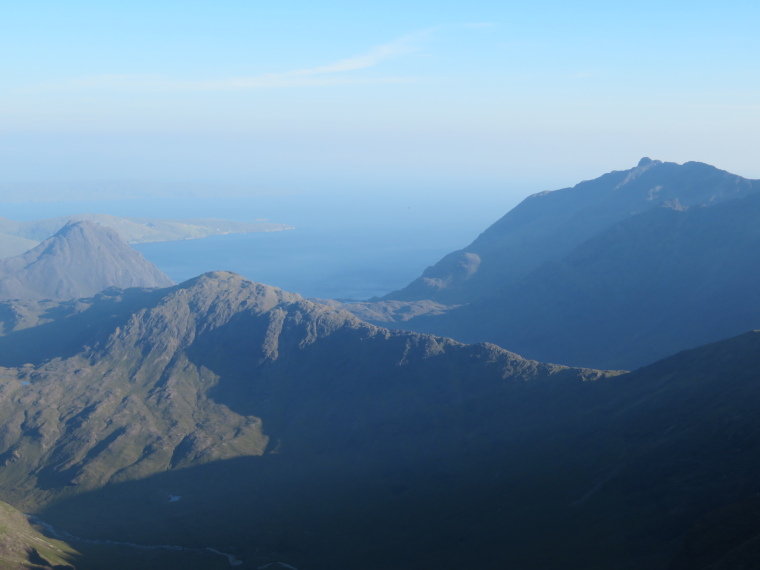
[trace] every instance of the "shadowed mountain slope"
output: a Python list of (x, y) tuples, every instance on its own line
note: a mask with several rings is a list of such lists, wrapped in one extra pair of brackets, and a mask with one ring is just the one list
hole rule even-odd
[(170, 279), (135, 250), (127, 245), (113, 230), (88, 221), (67, 224), (53, 236), (24, 254), (0, 261), (0, 299), (38, 300), (47, 299), (73, 299), (91, 296), (108, 287), (166, 287), (173, 283)]
[[(696, 519), (760, 491), (757, 478), (760, 426), (754, 411), (760, 404), (760, 332), (681, 353), (631, 374), (616, 375), (538, 364), (489, 345), (465, 346), (446, 339), (376, 328), (337, 310), (220, 272), (158, 293), (115, 320), (111, 333), (93, 332), (85, 352), (66, 359), (6, 370), (1, 415), (5, 420), (0, 490), (16, 502), (26, 502), (56, 527), (94, 539), (213, 548), (232, 553), (246, 569), (281, 562), (300, 568), (493, 568), (550, 569), (665, 568)], [(125, 568), (136, 565), (134, 555), (124, 557)], [(88, 308), (66, 319), (86, 317)]]
[(548, 262), (524, 278), (494, 294), (438, 316), (422, 316), (400, 325), (415, 330), (450, 336), (466, 342), (490, 341), (537, 360), (606, 368), (635, 368), (683, 349), (733, 336), (760, 325), (760, 193), (708, 207), (693, 207), (688, 210), (659, 207), (627, 219), (588, 240), (560, 260)]
[[(77, 568), (104, 568), (102, 539), (231, 553), (244, 569), (282, 562), (298, 568), (491, 568), (552, 569), (665, 568), (694, 522), (711, 511), (760, 491), (757, 477), (760, 425), (754, 412), (760, 404), (760, 333), (756, 332), (679, 354), (628, 375), (536, 363), (489, 344), (468, 346), (440, 337), (384, 329), (362, 322), (348, 313), (226, 273), (212, 273), (168, 289), (149, 291), (108, 291), (91, 299), (40, 308), (38, 325), (10, 330), (0, 341), (0, 493), (13, 504), (32, 510), (57, 528), (89, 539)], [(144, 547), (108, 559), (108, 568), (146, 567)], [(172, 562), (164, 552), (160, 568), (213, 567), (208, 560)], [(72, 333), (64, 348), (39, 348), (58, 335), (62, 322)]]
[(483, 296), (491, 295), (523, 278), (546, 262), (558, 260), (569, 253), (578, 245), (616, 223), (664, 203), (678, 203), (686, 207), (698, 205), (712, 205), (760, 191), (760, 181), (745, 179), (702, 163), (690, 162), (680, 165), (643, 158), (636, 168), (625, 171), (615, 171), (590, 181), (584, 181), (571, 188), (536, 194), (526, 199), (487, 229), (470, 246), (446, 256), (435, 265), (426, 269), (422, 276), (403, 289), (387, 295), (384, 299), (410, 301), (429, 299), (448, 304), (468, 303)]
[(266, 448), (299, 449), (338, 447), (379, 425), (401, 425), (406, 421), (433, 422), (441, 407), (461, 408), (490, 395), (509, 394), (510, 386), (532, 380), (579, 381), (600, 376), (600, 372), (533, 363), (494, 346), (466, 346), (447, 339), (377, 328), (357, 320), (350, 313), (311, 303), (296, 295), (253, 283), (231, 274), (219, 273), (200, 277), (178, 287), (150, 292), (104, 293), (56, 319), (0, 337), (0, 364), (5, 365), (2, 378), (0, 462), (7, 465), (0, 475), (0, 485), (19, 502), (76, 486), (84, 489), (194, 464), (244, 455), (261, 455)]

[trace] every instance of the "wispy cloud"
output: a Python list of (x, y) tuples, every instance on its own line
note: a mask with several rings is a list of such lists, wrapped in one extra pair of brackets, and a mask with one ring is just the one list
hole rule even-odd
[(597, 76), (597, 73), (593, 72), (580, 72), (578, 73), (570, 74), (568, 77), (572, 79), (588, 79), (593, 78)]
[(478, 29), (493, 28), (497, 26), (497, 23), (487, 22), (470, 22), (462, 25), (466, 28), (474, 29)]
[(371, 77), (359, 75), (355, 73), (373, 68), (386, 61), (417, 51), (420, 42), (429, 32), (421, 31), (397, 39), (391, 42), (373, 47), (365, 53), (320, 66), (275, 73), (262, 74), (253, 76), (231, 77), (215, 79), (189, 80), (160, 75), (148, 75), (106, 74), (77, 78), (54, 84), (41, 86), (38, 90), (47, 91), (73, 91), (99, 89), (142, 91), (216, 91), (349, 84), (378, 83), (395, 83), (413, 80), (412, 78), (395, 76), (381, 76)]
[(354, 71), (373, 67), (386, 60), (409, 53), (416, 50), (416, 44), (424, 32), (419, 32), (398, 39), (392, 42), (374, 47), (366, 53), (346, 59), (324, 66), (290, 72), (288, 75), (294, 75), (307, 76)]

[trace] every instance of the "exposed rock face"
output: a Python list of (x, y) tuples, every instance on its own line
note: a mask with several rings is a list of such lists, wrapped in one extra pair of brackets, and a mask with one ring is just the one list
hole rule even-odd
[(164, 287), (174, 284), (169, 278), (123, 241), (115, 231), (91, 222), (84, 221), (67, 224), (52, 237), (22, 255), (0, 261), (0, 300), (17, 299), (21, 300), (70, 299), (89, 297), (109, 287)]
[(618, 222), (669, 201), (676, 201), (684, 207), (699, 205), (712, 205), (760, 191), (760, 181), (748, 180), (702, 163), (690, 162), (681, 165), (643, 158), (634, 169), (608, 173), (594, 180), (582, 182), (571, 188), (539, 193), (529, 197), (487, 229), (469, 246), (445, 257), (435, 265), (426, 269), (421, 277), (405, 288), (387, 295), (385, 299), (408, 301), (427, 299), (449, 304), (466, 303), (493, 294), (523, 278), (546, 262), (560, 259), (581, 243)]
[[(296, 295), (250, 282), (232, 274), (214, 272), (173, 288), (149, 292), (107, 292), (86, 303), (62, 305), (58, 319), (0, 337), (0, 364), (5, 365), (0, 404), (0, 461), (7, 464), (0, 481), (19, 500), (46, 489), (75, 485), (88, 488), (224, 458), (261, 455), (274, 435), (285, 449), (307, 448), (330, 431), (339, 442), (349, 425), (358, 433), (377, 423), (420, 413), (415, 407), (462, 406), (493, 388), (493, 382), (509, 384), (552, 377), (580, 380), (599, 377), (602, 373), (535, 363), (493, 346), (470, 346), (431, 336), (383, 329), (362, 322), (349, 313), (307, 301)], [(334, 420), (325, 426), (325, 414)]]

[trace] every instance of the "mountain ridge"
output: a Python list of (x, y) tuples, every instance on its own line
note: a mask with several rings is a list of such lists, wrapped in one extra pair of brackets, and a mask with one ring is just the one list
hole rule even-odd
[[(348, 313), (226, 272), (213, 272), (167, 289), (106, 291), (93, 298), (65, 303), (56, 317), (46, 303), (47, 321), (0, 336), (0, 493), (13, 504), (30, 510), (57, 528), (94, 540), (215, 548), (255, 567), (279, 561), (296, 567), (443, 568), (514, 566), (527, 569), (607, 567), (623, 558), (631, 568), (664, 568), (677, 551), (676, 541), (705, 513), (759, 491), (752, 451), (760, 448), (760, 425), (756, 419), (759, 333), (754, 332), (675, 355), (630, 374), (531, 362), (492, 344), (467, 345), (432, 335), (389, 330), (365, 323)], [(62, 327), (70, 331), (68, 353), (48, 344)], [(114, 569), (140, 566), (140, 552), (108, 562)], [(101, 560), (83, 544), (84, 559)]]
[[(16, 497), (46, 495), (32, 489), (75, 485), (90, 488), (193, 462), (264, 453), (273, 435), (287, 446), (288, 438), (306, 443), (304, 425), (310, 422), (323, 423), (318, 407), (364, 431), (384, 415), (413, 414), (415, 393), (439, 384), (440, 397), (461, 399), (457, 386), (468, 378), (475, 390), (466, 398), (477, 397), (476, 385), (488, 390), (485, 378), (517, 380), (558, 376), (597, 378), (602, 372), (539, 364), (489, 344), (471, 347), (448, 339), (384, 329), (363, 322), (347, 312), (309, 302), (295, 294), (253, 283), (231, 273), (213, 272), (168, 289), (131, 293), (135, 299), (121, 298), (118, 291), (104, 293), (62, 320), (69, 333), (67, 354), (52, 340), (60, 335), (55, 321), (0, 336), (0, 365), (5, 366), (0, 416), (6, 420), (0, 436), (0, 463), (7, 462), (2, 486)], [(342, 361), (344, 389), (363, 414), (355, 415), (351, 407), (333, 402), (318, 386), (302, 382), (309, 376), (325, 377), (333, 361)], [(312, 408), (305, 418), (283, 420), (292, 406)], [(387, 379), (397, 375), (393, 383), (409, 397), (401, 404), (395, 392), (387, 392)], [(59, 434), (58, 422), (73, 426), (68, 434)], [(461, 371), (461, 377), (454, 377), (440, 361)], [(399, 384), (404, 377), (415, 378), (416, 386)], [(310, 374), (298, 361), (311, 362), (315, 369)], [(70, 401), (68, 394), (83, 394), (80, 401)], [(125, 311), (118, 310), (119, 302), (128, 304)], [(354, 383), (363, 377), (361, 391)], [(254, 383), (247, 379), (256, 370)]]
[(681, 165), (644, 158), (632, 169), (607, 173), (598, 178), (559, 190), (541, 192), (531, 195), (490, 226), (467, 247), (449, 254), (423, 272), (422, 276), (403, 289), (387, 294), (383, 300), (414, 301), (428, 299), (448, 304), (466, 303), (487, 295), (524, 277), (547, 261), (556, 260), (596, 233), (634, 214), (643, 212), (664, 202), (678, 201), (685, 207), (701, 204), (712, 205), (760, 191), (760, 181), (745, 179), (703, 163), (688, 162)]
[(545, 263), (521, 281), (474, 302), (434, 315), (421, 315), (393, 326), (454, 337), (466, 342), (491, 341), (537, 360), (605, 368), (635, 368), (662, 358), (677, 351), (726, 338), (760, 326), (760, 310), (755, 293), (760, 284), (760, 273), (755, 269), (760, 263), (760, 232), (756, 221), (760, 215), (760, 192), (709, 207), (673, 208), (664, 205), (628, 218), (587, 240), (562, 259)]

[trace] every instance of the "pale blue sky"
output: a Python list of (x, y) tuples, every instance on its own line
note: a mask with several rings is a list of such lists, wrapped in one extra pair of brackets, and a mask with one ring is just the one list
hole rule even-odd
[(630, 168), (644, 155), (670, 161), (700, 160), (748, 177), (760, 178), (757, 156), (760, 127), (760, 5), (756, 2), (609, 2), (384, 1), (371, 4), (339, 1), (218, 1), (44, 2), (3, 2), (0, 17), (0, 183), (21, 180), (192, 180), (300, 190), (332, 188), (484, 192), (523, 187), (530, 191), (572, 184), (610, 170)]

